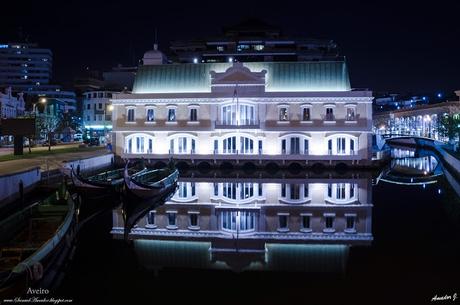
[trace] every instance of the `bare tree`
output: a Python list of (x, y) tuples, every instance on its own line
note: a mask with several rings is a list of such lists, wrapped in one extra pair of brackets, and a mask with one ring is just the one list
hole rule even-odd
[(51, 148), (51, 141), (54, 134), (61, 127), (62, 117), (63, 116), (57, 115), (43, 115), (38, 117), (37, 118), (37, 125), (39, 129), (40, 133), (45, 132), (47, 136), (48, 144), (48, 149), (50, 152)]

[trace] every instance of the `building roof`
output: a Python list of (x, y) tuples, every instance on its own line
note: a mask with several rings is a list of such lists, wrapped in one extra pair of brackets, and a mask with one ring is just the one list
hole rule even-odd
[[(322, 61), (320, 62), (250, 62), (243, 64), (253, 72), (260, 72), (266, 69), (266, 91), (271, 92), (305, 92), (328, 91), (347, 91), (351, 90), (348, 72), (345, 62), (341, 61)], [(232, 66), (232, 63), (203, 63), (199, 64), (180, 64), (148, 65), (140, 66), (134, 82), (133, 93), (178, 93), (201, 92), (211, 92), (211, 78), (210, 71), (221, 72), (225, 72), (228, 68)]]

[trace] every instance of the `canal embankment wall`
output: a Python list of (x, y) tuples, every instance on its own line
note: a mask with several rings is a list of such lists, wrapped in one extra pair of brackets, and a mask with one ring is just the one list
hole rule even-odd
[(39, 166), (36, 166), (28, 168), (12, 173), (0, 174), (0, 208), (20, 198), (21, 194), (25, 194), (29, 192), (33, 189), (40, 183), (41, 179), (41, 172)]

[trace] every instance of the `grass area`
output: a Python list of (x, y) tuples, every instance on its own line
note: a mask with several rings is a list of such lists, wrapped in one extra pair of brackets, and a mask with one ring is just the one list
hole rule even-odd
[(0, 162), (13, 160), (34, 158), (60, 154), (67, 153), (81, 152), (94, 151), (105, 149), (104, 147), (84, 147), (80, 148), (75, 146), (73, 147), (66, 147), (62, 148), (52, 147), (50, 152), (48, 149), (42, 150), (34, 150), (33, 148), (31, 154), (26, 147), (24, 150), (24, 155), (15, 155), (11, 154), (5, 155), (0, 156)]

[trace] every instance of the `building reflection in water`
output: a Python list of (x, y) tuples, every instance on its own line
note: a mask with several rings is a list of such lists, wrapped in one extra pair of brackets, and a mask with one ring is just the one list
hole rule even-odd
[[(348, 179), (251, 179), (219, 178), (181, 178), (176, 194), (163, 205), (149, 212), (131, 231), (130, 237), (134, 239), (135, 249), (140, 261), (145, 267), (154, 269), (164, 266), (203, 268), (229, 268), (236, 271), (249, 270), (289, 270), (319, 272), (343, 272), (345, 268), (349, 247), (353, 245), (370, 245), (372, 238), (371, 224), (372, 212), (371, 178), (355, 178)], [(123, 238), (123, 218), (120, 210), (114, 210), (112, 235), (116, 238)]]
[(442, 165), (435, 156), (433, 152), (426, 150), (422, 150), (394, 148), (391, 150), (392, 159), (389, 167), (385, 169), (377, 179), (379, 181), (383, 181), (388, 183), (408, 185), (423, 185), (437, 183), (439, 176), (443, 175), (444, 171)]

